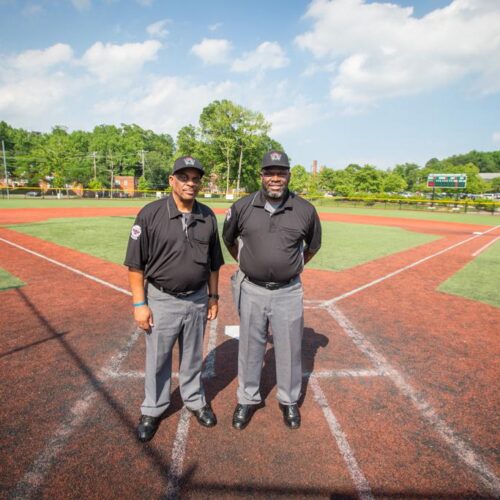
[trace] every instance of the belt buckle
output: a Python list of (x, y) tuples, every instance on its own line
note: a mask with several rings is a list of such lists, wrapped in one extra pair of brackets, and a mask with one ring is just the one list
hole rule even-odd
[(279, 284), (278, 283), (268, 282), (267, 284), (266, 282), (265, 288), (269, 290), (277, 290), (279, 288)]
[(190, 293), (186, 292), (180, 292), (175, 295), (176, 298), (184, 298), (190, 295)]

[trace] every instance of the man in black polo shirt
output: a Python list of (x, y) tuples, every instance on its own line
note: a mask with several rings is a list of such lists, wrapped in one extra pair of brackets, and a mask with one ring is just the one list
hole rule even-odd
[(191, 157), (183, 157), (176, 160), (169, 181), (172, 191), (171, 196), (148, 204), (139, 213), (130, 234), (125, 262), (129, 269), (129, 281), (133, 297), (134, 317), (138, 326), (146, 332), (145, 398), (141, 408), (141, 417), (137, 430), (138, 439), (143, 442), (148, 441), (154, 436), (162, 416), (170, 403), (172, 352), (175, 341), (179, 340), (180, 357), (179, 380), (180, 392), (185, 405), (194, 414), (201, 425), (208, 427), (216, 426), (216, 418), (211, 408), (206, 402), (201, 380), (203, 345), (203, 336), (207, 318), (214, 321), (218, 312), (218, 276), (223, 260), (214, 213), (208, 207), (197, 202), (195, 198), (199, 190), (204, 171), (199, 161)]
[(239, 261), (240, 279), (233, 276), (233, 281), (238, 283), (236, 293), (240, 315), (240, 335), (238, 361), (238, 402), (233, 417), (233, 428), (242, 429), (247, 426), (256, 407), (261, 401), (259, 387), (269, 325), (272, 331), (276, 361), (277, 395), (285, 424), (292, 429), (300, 427), (300, 414), (297, 403), (301, 394), (302, 375), (301, 348), (303, 329), (303, 291), (299, 276), (304, 266), (321, 247), (321, 225), (315, 208), (308, 202), (287, 190), (290, 176), (288, 156), (283, 152), (271, 151), (264, 156), (261, 173), (262, 189), (235, 202), (227, 213), (223, 231), (223, 240), (232, 256)]

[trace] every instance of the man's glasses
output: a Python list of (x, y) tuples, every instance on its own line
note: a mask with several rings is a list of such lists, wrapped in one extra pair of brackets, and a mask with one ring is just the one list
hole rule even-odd
[(191, 177), (185, 174), (176, 174), (175, 177), (179, 182), (183, 183), (192, 182), (192, 183), (197, 185), (201, 184), (201, 177), (197, 176)]

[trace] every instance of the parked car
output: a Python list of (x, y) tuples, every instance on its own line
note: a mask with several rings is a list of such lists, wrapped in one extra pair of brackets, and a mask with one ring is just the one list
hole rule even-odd
[(29, 197), (36, 197), (41, 195), (42, 194), (38, 191), (30, 191), (26, 193), (26, 196)]

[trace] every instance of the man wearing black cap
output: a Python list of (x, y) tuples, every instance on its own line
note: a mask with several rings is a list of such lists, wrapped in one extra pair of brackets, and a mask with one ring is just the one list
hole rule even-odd
[(179, 382), (181, 395), (185, 405), (196, 417), (201, 426), (210, 427), (216, 425), (216, 416), (206, 401), (201, 381), (203, 345), (203, 335), (207, 319), (214, 320), (218, 312), (218, 276), (223, 260), (214, 213), (208, 207), (197, 202), (195, 198), (199, 190), (204, 171), (198, 159), (189, 156), (176, 159), (169, 182), (173, 192), (170, 197), (147, 204), (139, 213), (131, 230), (124, 264), (129, 267), (129, 280), (133, 298), (134, 316), (137, 325), (146, 332), (145, 398), (141, 407), (141, 417), (137, 430), (137, 438), (144, 443), (153, 437), (170, 402), (171, 371), (173, 346), (178, 338), (180, 355)]
[(232, 279), (236, 286), (235, 295), (240, 315), (240, 335), (238, 359), (238, 403), (233, 415), (233, 427), (241, 430), (247, 426), (256, 407), (261, 401), (259, 386), (269, 326), (272, 332), (276, 361), (277, 396), (285, 424), (294, 430), (300, 426), (301, 420), (297, 402), (301, 394), (302, 377), (301, 346), (303, 330), (303, 293), (300, 275), (304, 266), (321, 247), (321, 226), (316, 210), (311, 204), (288, 190), (290, 175), (289, 159), (284, 152), (270, 151), (264, 155), (261, 173), (262, 190), (236, 201), (226, 215), (223, 232), (223, 240), (232, 256), (239, 262), (240, 270)]

